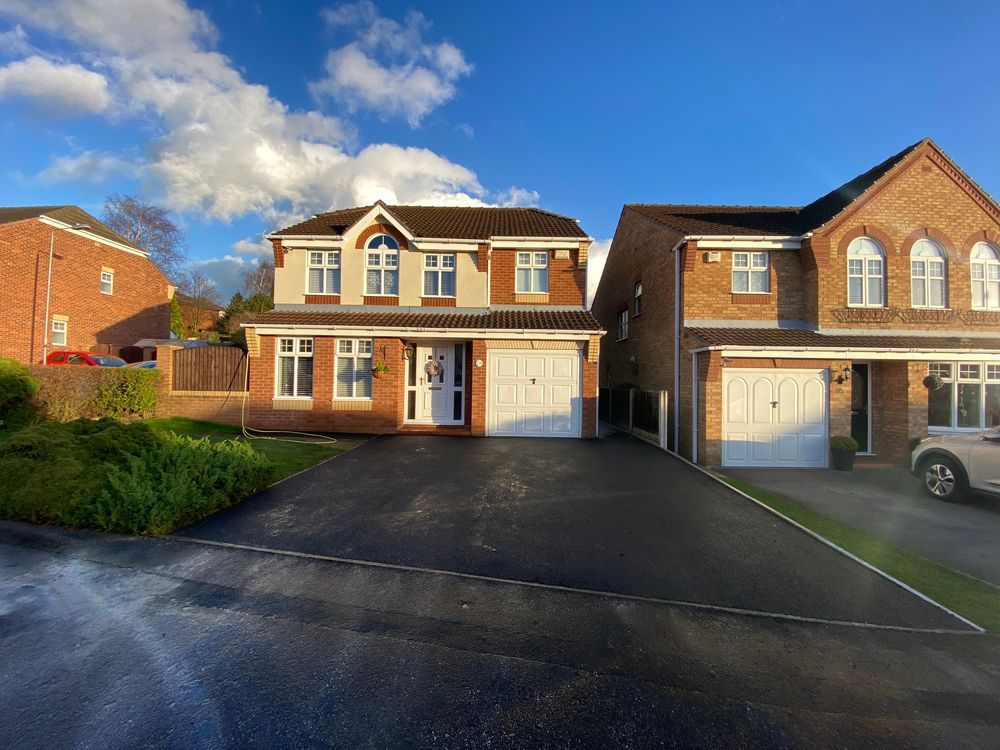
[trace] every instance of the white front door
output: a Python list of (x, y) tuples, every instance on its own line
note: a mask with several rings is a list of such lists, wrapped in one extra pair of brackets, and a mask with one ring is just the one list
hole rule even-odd
[(488, 435), (556, 437), (579, 437), (581, 433), (581, 352), (577, 350), (489, 350), (487, 358), (488, 375), (487, 427)]
[(827, 463), (827, 387), (825, 370), (792, 370), (778, 369), (758, 370), (726, 368), (723, 377), (723, 402), (722, 457), (724, 466), (825, 467)]
[(461, 414), (456, 415), (456, 391), (462, 390), (461, 372), (456, 370), (456, 349), (462, 349), (461, 345), (449, 344), (440, 345), (417, 345), (415, 353), (417, 360), (416, 379), (416, 408), (415, 421), (436, 424), (454, 424), (462, 422)]

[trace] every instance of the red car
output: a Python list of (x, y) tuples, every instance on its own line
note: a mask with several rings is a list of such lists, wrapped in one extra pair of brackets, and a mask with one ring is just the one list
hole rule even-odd
[(71, 365), (115, 367), (125, 366), (126, 362), (121, 358), (109, 355), (77, 351), (57, 351), (49, 354), (44, 362), (49, 365)]

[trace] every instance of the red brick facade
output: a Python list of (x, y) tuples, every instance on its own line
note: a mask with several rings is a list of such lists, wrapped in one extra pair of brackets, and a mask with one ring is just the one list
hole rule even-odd
[[(149, 259), (61, 229), (50, 227), (34, 218), (0, 225), (0, 288), (0, 356), (34, 364), (42, 359), (43, 343), (52, 319), (67, 319), (67, 346), (53, 347), (49, 330), (50, 351), (60, 348), (87, 350), (98, 344), (105, 344), (114, 349), (132, 345), (142, 338), (165, 338), (169, 336), (169, 282)], [(44, 320), (50, 239), (55, 236), (50, 292), (50, 321)], [(101, 269), (113, 269), (113, 287), (111, 295), (101, 292)]]
[[(732, 291), (733, 251), (763, 248), (738, 246), (709, 248), (627, 206), (623, 212), (592, 311), (609, 331), (616, 331), (618, 311), (628, 306), (630, 313), (628, 339), (606, 342), (602, 354), (601, 385), (670, 391), (670, 421), (678, 417), (679, 451), (686, 456), (695, 455), (692, 439), (697, 424), (699, 462), (722, 463), (722, 372), (725, 367), (740, 367), (851, 370), (852, 360), (804, 360), (793, 352), (764, 360), (741, 356), (723, 364), (720, 351), (703, 351), (692, 365), (692, 354), (706, 343), (682, 332), (679, 367), (674, 369), (674, 278), (680, 276), (680, 328), (798, 325), (827, 333), (934, 332), (957, 339), (965, 333), (986, 334), (1000, 332), (1000, 313), (973, 311), (969, 254), (974, 243), (985, 240), (1000, 246), (1000, 210), (931, 143), (923, 143), (853, 203), (801, 241), (801, 247), (766, 247), (769, 257), (769, 289), (767, 294), (739, 294)], [(901, 353), (896, 360), (870, 362), (872, 450), (881, 459), (905, 461), (911, 440), (928, 432), (928, 393), (922, 384), (928, 362), (911, 360)], [(885, 248), (885, 305), (881, 308), (848, 307), (846, 250), (854, 238), (872, 236)], [(909, 249), (924, 236), (938, 241), (947, 254), (945, 310), (912, 306)], [(851, 435), (851, 386), (831, 381), (827, 403), (830, 435)], [(633, 288), (640, 279), (643, 286), (642, 313), (634, 316)], [(698, 377), (697, 418), (692, 422), (693, 378)], [(1000, 352), (983, 351), (982, 361), (1000, 361)], [(869, 362), (861, 353), (856, 362)], [(673, 394), (675, 374), (679, 391)]]
[[(568, 258), (557, 258), (558, 251), (548, 251), (548, 291), (546, 295), (523, 295), (516, 292), (515, 279), (517, 250), (494, 248), (490, 260), (490, 303), (495, 304), (543, 304), (565, 306), (573, 305), (578, 306), (583, 304), (586, 287), (586, 268), (579, 265), (579, 250), (562, 251), (567, 254)], [(532, 299), (529, 303), (520, 298), (526, 296), (534, 297), (544, 296), (546, 299)]]

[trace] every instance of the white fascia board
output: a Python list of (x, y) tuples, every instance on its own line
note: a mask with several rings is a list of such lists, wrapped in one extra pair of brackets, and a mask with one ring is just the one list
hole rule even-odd
[(529, 329), (469, 329), (410, 327), (379, 327), (295, 325), (270, 325), (248, 323), (240, 327), (256, 329), (258, 335), (279, 336), (325, 336), (336, 335), (346, 337), (358, 337), (371, 336), (437, 339), (528, 339), (564, 340), (587, 341), (591, 335), (603, 335), (603, 331), (539, 330)]
[(381, 214), (391, 221), (389, 222), (405, 237), (408, 242), (413, 240), (414, 237), (400, 220), (392, 214), (384, 204), (376, 203), (368, 212), (349, 227), (344, 237), (354, 234), (355, 228), (363, 229), (373, 222), (376, 216)]
[(779, 248), (800, 249), (802, 241), (812, 236), (811, 232), (800, 236), (784, 235), (740, 236), (734, 235), (684, 235), (672, 248), (670, 252), (674, 252), (687, 242), (693, 241), (698, 243), (698, 249), (718, 249), (752, 247), (755, 243), (762, 248), (766, 247), (763, 243), (774, 243), (769, 246)]
[(776, 238), (743, 238), (736, 240), (720, 239), (698, 240), (697, 245), (698, 250), (711, 249), (801, 249), (801, 243), (798, 239)]
[(60, 229), (67, 232), (123, 251), (144, 258), (148, 258), (149, 254), (143, 251), (103, 237), (83, 229), (73, 229), (72, 225), (56, 220), (44, 215), (37, 217), (40, 222), (51, 227)]
[(569, 238), (563, 237), (491, 237), (490, 241), (493, 249), (522, 248), (538, 248), (540, 244), (550, 248), (561, 249), (577, 249), (582, 242), (591, 243), (595, 240), (590, 237)]
[(317, 239), (304, 239), (282, 238), (281, 247), (286, 250), (297, 249), (341, 249), (344, 242), (340, 239), (329, 238)]
[(419, 251), (446, 252), (474, 252), (478, 251), (479, 241), (428, 239), (415, 239), (410, 244), (412, 249)]
[(278, 239), (283, 241), (288, 240), (297, 240), (295, 241), (308, 240), (335, 241), (342, 241), (343, 237), (339, 235), (291, 235), (267, 234), (263, 237), (268, 240)]
[(819, 359), (889, 361), (909, 360), (914, 361), (980, 361), (993, 360), (1000, 361), (1000, 353), (979, 349), (943, 349), (877, 348), (858, 348), (836, 349), (821, 347), (764, 348), (724, 346), (706, 346), (692, 351), (696, 352), (719, 351), (721, 356), (733, 358)]

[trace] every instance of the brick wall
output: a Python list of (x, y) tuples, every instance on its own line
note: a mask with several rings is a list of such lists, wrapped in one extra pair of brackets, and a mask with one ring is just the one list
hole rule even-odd
[(173, 353), (181, 347), (167, 344), (159, 346), (156, 351), (157, 371), (159, 375), (159, 393), (156, 411), (157, 417), (182, 417), (237, 425), (241, 424), (241, 415), (244, 408), (244, 400), (245, 392), (240, 388), (229, 391), (174, 391), (172, 386), (173, 378)]
[[(150, 260), (63, 230), (55, 229), (33, 219), (0, 225), (0, 356), (30, 363), (41, 361), (45, 333), (51, 321), (44, 321), (49, 245), (54, 230), (55, 243), (52, 270), (50, 316), (66, 316), (68, 320), (68, 347), (49, 347), (87, 350), (96, 344), (107, 344), (116, 349), (134, 344), (140, 338), (165, 338), (169, 336), (168, 281)], [(114, 270), (113, 294), (107, 295), (100, 292), (100, 277), (102, 266)]]
[[(579, 250), (569, 250), (569, 259), (557, 259), (554, 251), (548, 251), (548, 299), (533, 299), (530, 304), (544, 304), (566, 306), (582, 306), (585, 300), (586, 282), (586, 267), (581, 268), (579, 262)], [(515, 288), (516, 249), (494, 248), (490, 260), (490, 304), (517, 304), (525, 301), (518, 299)]]
[(880, 458), (897, 463), (907, 463), (910, 453), (910, 441), (915, 437), (924, 437), (927, 433), (927, 413), (928, 393), (922, 382), (927, 372), (927, 364), (922, 362), (893, 361), (889, 362), (876, 362), (872, 364), (872, 426), (874, 450)]

